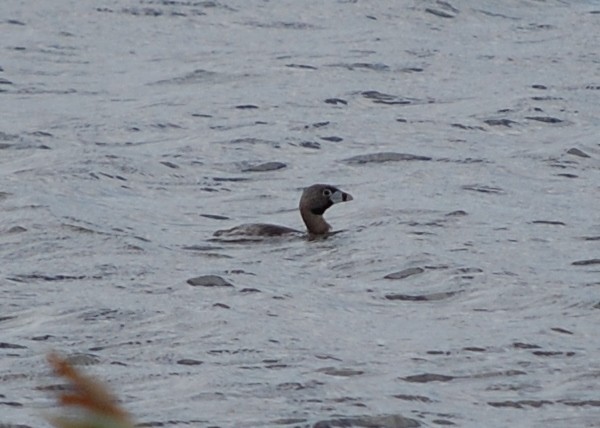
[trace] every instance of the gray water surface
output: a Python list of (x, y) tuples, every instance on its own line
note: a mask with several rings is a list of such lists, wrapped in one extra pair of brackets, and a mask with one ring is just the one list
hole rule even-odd
[[(44, 414), (56, 405), (51, 391), (56, 384), (44, 360), (48, 350), (58, 350), (109, 384), (136, 419), (147, 426), (250, 427), (422, 426), (501, 427), (600, 427), (600, 216), (600, 2), (524, 1), (182, 1), (142, 0), (25, 2), (5, 0), (0, 5), (0, 347), (0, 426), (42, 427)], [(354, 201), (332, 207), (325, 217), (340, 233), (323, 240), (284, 239), (233, 243), (212, 240), (213, 231), (252, 221), (303, 227), (296, 208), (302, 188), (316, 182), (333, 183), (354, 196)], [(192, 286), (186, 281), (206, 275), (217, 275), (232, 286)]]

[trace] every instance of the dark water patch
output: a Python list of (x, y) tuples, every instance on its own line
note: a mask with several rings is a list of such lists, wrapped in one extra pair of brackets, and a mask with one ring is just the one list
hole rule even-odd
[(570, 178), (578, 178), (578, 175), (574, 174), (564, 173), (559, 173), (561, 174), (556, 174), (556, 176)]
[(242, 269), (234, 269), (230, 270), (227, 270), (226, 273), (228, 274), (243, 275), (256, 276), (256, 274), (255, 273), (246, 271)]
[(449, 351), (435, 350), (430, 350), (425, 352), (428, 355), (442, 355), (447, 356), (453, 354)]
[[(436, 221), (429, 221), (425, 222), (411, 221), (407, 222), (406, 224), (411, 227), (434, 227), (438, 228), (445, 227), (445, 224), (443, 220), (440, 220)], [(420, 233), (424, 234), (429, 233), (431, 234), (431, 232), (413, 232), (417, 234)]]
[(425, 11), (426, 12), (439, 17), (444, 18), (453, 18), (456, 16), (455, 15), (438, 9), (428, 8), (426, 8)]
[(475, 275), (473, 274), (483, 273), (483, 270), (479, 268), (469, 267), (464, 267), (466, 268), (462, 268), (456, 269), (455, 273), (459, 275), (463, 279), (474, 279)]
[(43, 335), (31, 337), (31, 340), (36, 341), (46, 341), (50, 339), (55, 338), (55, 336), (47, 334), (45, 335)]
[(86, 353), (74, 353), (69, 355), (64, 358), (69, 364), (79, 366), (86, 366), (99, 364), (101, 362), (101, 358), (97, 355)]
[(292, 425), (303, 424), (303, 427), (307, 421), (307, 419), (299, 418), (280, 418), (282, 419), (277, 419), (270, 421), (271, 424), (278, 425)]
[(337, 105), (339, 104), (343, 105), (347, 105), (348, 103), (346, 100), (338, 98), (328, 98), (323, 101), (327, 104)]
[(518, 124), (518, 122), (508, 119), (488, 119), (483, 122), (490, 126), (501, 126), (510, 127), (514, 124)]
[(487, 350), (486, 348), (474, 347), (466, 347), (462, 348), (463, 351), (474, 352), (487, 352)]
[(531, 85), (531, 88), (541, 90), (546, 90), (547, 88), (547, 86), (539, 84), (535, 84)]
[(258, 289), (249, 287), (245, 287), (247, 288), (243, 288), (238, 292), (243, 293), (258, 293), (262, 292)]
[(316, 29), (319, 28), (309, 23), (297, 22), (287, 22), (285, 21), (269, 22), (270, 23), (254, 21), (249, 21), (244, 23), (244, 25), (253, 27), (257, 28), (278, 29), (304, 30), (311, 29)]
[(559, 333), (571, 335), (575, 334), (573, 332), (559, 327), (553, 327), (555, 328), (551, 328), (551, 330), (556, 332)]
[(457, 377), (445, 375), (430, 373), (423, 373), (425, 374), (414, 375), (408, 376), (401, 379), (407, 382), (416, 383), (442, 382), (448, 382), (453, 380)]
[[(24, 26), (27, 25), (23, 22), (19, 20), (15, 19), (8, 19), (4, 21), (8, 24), (15, 25)], [(0, 66), (0, 71), (3, 71), (1, 67)]]
[(197, 277), (191, 278), (186, 281), (189, 285), (193, 286), (212, 287), (233, 287), (233, 284), (227, 281), (221, 277), (216, 275), (204, 275)]
[(213, 116), (209, 114), (195, 113), (194, 113), (190, 116), (194, 117), (205, 118), (212, 118)]
[(195, 366), (203, 364), (203, 361), (192, 359), (185, 358), (183, 359), (177, 360), (177, 362), (176, 363), (180, 365)]
[(37, 137), (52, 137), (55, 136), (51, 133), (44, 131), (35, 131), (28, 134), (29, 135)]
[(4, 342), (0, 342), (0, 349), (27, 349), (27, 347), (21, 345)]
[(511, 345), (515, 348), (518, 349), (541, 349), (541, 346), (538, 345), (521, 342), (515, 342)]
[(417, 420), (404, 417), (400, 415), (385, 415), (383, 416), (363, 416), (341, 417), (336, 416), (331, 419), (323, 420), (315, 423), (312, 428), (367, 428), (411, 428), (420, 427), (421, 425)]
[(385, 299), (394, 301), (395, 300), (403, 301), (422, 302), (426, 302), (443, 300), (448, 299), (460, 293), (460, 291), (454, 291), (452, 292), (440, 292), (428, 294), (412, 295), (408, 294), (396, 293), (385, 294)]
[(7, 234), (15, 234), (22, 233), (27, 231), (27, 229), (21, 226), (13, 226), (7, 230), (0, 233)]
[(16, 316), (0, 316), (0, 322), (6, 321), (10, 320), (15, 319), (18, 317)]
[(214, 80), (218, 77), (220, 77), (220, 73), (212, 72), (207, 70), (201, 69), (197, 69), (182, 76), (169, 79), (160, 80), (149, 84), (153, 85), (174, 84), (191, 84), (204, 83), (209, 82)]
[(440, 158), (435, 160), (438, 162), (450, 162), (462, 164), (467, 164), (486, 163), (491, 163), (491, 162), (483, 160), (484, 159), (474, 158), (455, 159), (445, 158)]
[(329, 125), (330, 125), (330, 121), (323, 121), (321, 122), (316, 122), (309, 125), (305, 125), (304, 128), (305, 129), (309, 129), (313, 128), (317, 129), (325, 127)]
[[(23, 405), (22, 403), (7, 401), (0, 401), (0, 406), (5, 405), (3, 406), (16, 407), (23, 407)], [(4, 428), (5, 426), (5, 425), (0, 423), (0, 428)]]
[(456, 128), (466, 130), (473, 130), (486, 131), (486, 129), (480, 126), (465, 125), (460, 123), (453, 123), (449, 126)]
[[(201, 217), (203, 217), (216, 220), (229, 220), (230, 218), (226, 216), (221, 215), (209, 214), (200, 214)], [(208, 247), (212, 249), (214, 247)], [(190, 248), (185, 248), (188, 249)]]
[(232, 308), (228, 305), (223, 303), (216, 303), (211, 306), (215, 308), (227, 309), (231, 309)]
[(365, 99), (366, 98), (377, 104), (394, 105), (407, 105), (422, 102), (415, 98), (401, 97), (394, 95), (384, 93), (377, 91), (372, 90), (360, 92)]
[(439, 264), (441, 265), (428, 265), (424, 266), (425, 269), (432, 270), (444, 270), (449, 268), (449, 266), (444, 264)]
[[(433, 236), (436, 234), (432, 232), (420, 231), (414, 231), (409, 233), (418, 236)], [(420, 226), (419, 224), (415, 223), (413, 224), (410, 225), (412, 226)], [(436, 226), (443, 227), (443, 225), (441, 224), (439, 224)]]
[(245, 110), (254, 109), (258, 109), (260, 108), (256, 105), (248, 104), (244, 104), (246, 105), (236, 105), (235, 107), (236, 109)]
[(102, 279), (102, 276), (74, 275), (60, 275), (62, 274), (55, 275), (33, 274), (24, 274), (20, 275), (16, 275), (12, 277), (8, 277), (7, 279), (17, 282), (29, 282), (36, 281), (40, 280), (49, 282), (53, 282), (70, 281), (88, 279)]
[(325, 354), (315, 354), (314, 357), (321, 360), (330, 360), (337, 361), (341, 362), (342, 360), (339, 358), (335, 357), (331, 355)]
[(163, 122), (165, 123), (160, 122), (159, 123), (151, 124), (151, 128), (152, 127), (160, 129), (182, 129), (183, 127), (177, 124), (168, 122)]
[(114, 179), (122, 181), (126, 181), (128, 180), (124, 177), (120, 175), (115, 175), (99, 171), (95, 175), (92, 171), (90, 174), (93, 178), (100, 179), (100, 175), (107, 178)]
[(279, 170), (287, 167), (286, 163), (280, 162), (267, 162), (263, 163), (242, 169), (242, 172), (263, 172)]
[(176, 164), (172, 162), (168, 161), (161, 161), (160, 163), (165, 166), (172, 169), (179, 169), (180, 167)]
[(535, 408), (539, 408), (545, 405), (554, 404), (554, 402), (549, 400), (521, 400), (517, 401), (510, 401), (490, 402), (486, 403), (492, 407), (503, 408), (514, 408), (523, 409), (529, 407)]
[(212, 0), (142, 0), (141, 3), (146, 4), (152, 4), (164, 6), (198, 7), (208, 8), (223, 9), (229, 11), (238, 11), (233, 8), (223, 4), (220, 2)]
[(19, 89), (16, 93), (20, 94), (39, 95), (66, 95), (79, 94), (81, 95), (84, 94), (79, 92), (75, 89), (44, 89), (28, 87), (28, 88)]
[(460, 378), (482, 379), (486, 379), (496, 377), (507, 377), (520, 376), (527, 375), (527, 372), (520, 370), (506, 370), (502, 371), (496, 371), (480, 373), (467, 376), (463, 376)]
[(405, 68), (401, 68), (399, 71), (407, 73), (416, 73), (423, 72), (424, 70), (423, 68), (419, 67), (403, 67)]
[(300, 64), (286, 64), (286, 67), (292, 68), (303, 69), (312, 70), (316, 70), (319, 68), (310, 65)]
[(13, 83), (13, 82), (8, 80), (4, 78), (0, 78), (0, 85), (12, 85)]
[(424, 272), (424, 269), (420, 267), (414, 267), (412, 268), (408, 268), (397, 272), (391, 273), (389, 274), (384, 276), (385, 279), (404, 279), (414, 275), (416, 275)]
[(566, 224), (565, 223), (561, 221), (547, 220), (535, 220), (530, 223), (535, 224), (553, 225), (566, 226)]
[(595, 259), (580, 260), (572, 262), (571, 264), (574, 266), (583, 266), (596, 265), (600, 264), (600, 259)]
[(419, 395), (399, 394), (393, 395), (394, 398), (397, 398), (401, 400), (408, 401), (414, 401), (426, 403), (430, 403), (434, 402), (434, 400), (428, 397)]
[(374, 153), (362, 155), (359, 155), (344, 159), (341, 161), (350, 164), (356, 164), (379, 163), (387, 162), (410, 161), (428, 161), (432, 159), (431, 157), (404, 153), (390, 152), (382, 152), (378, 153)]
[(198, 10), (193, 9), (186, 13), (180, 11), (172, 10), (164, 10), (156, 8), (146, 7), (139, 8), (137, 7), (131, 7), (127, 8), (121, 8), (120, 13), (132, 16), (140, 17), (161, 17), (165, 15), (172, 17), (184, 17), (189, 15), (194, 16), (202, 16), (207, 14), (203, 12)]
[(329, 136), (325, 137), (319, 137), (321, 140), (333, 142), (339, 142), (343, 141), (343, 138), (338, 136)]
[(532, 354), (537, 356), (544, 357), (553, 357), (560, 356), (571, 357), (576, 355), (576, 353), (571, 351), (564, 352), (562, 351), (532, 351)]
[(241, 145), (265, 145), (270, 146), (273, 148), (280, 148), (280, 143), (276, 141), (267, 140), (263, 139), (250, 137), (240, 138), (234, 139), (229, 141), (228, 144)]
[(576, 161), (572, 160), (565, 160), (549, 159), (546, 161), (551, 167), (555, 168), (566, 169), (575, 167), (579, 164)]
[(72, 391), (72, 387), (70, 385), (64, 384), (53, 384), (49, 385), (41, 385), (33, 388), (35, 389), (35, 390), (47, 392), (55, 392), (68, 391)]
[(212, 180), (216, 182), (240, 182), (247, 181), (251, 180), (249, 178), (241, 177), (212, 177)]
[(357, 398), (353, 397), (345, 396), (341, 397), (333, 398), (327, 401), (337, 403), (346, 403), (355, 407), (361, 407), (366, 408), (367, 406)]
[(485, 185), (479, 185), (475, 184), (473, 185), (466, 185), (462, 186), (462, 189), (470, 191), (472, 191), (489, 194), (505, 194), (504, 190), (498, 187), (487, 186)]
[(339, 67), (344, 68), (351, 71), (357, 70), (382, 71), (388, 71), (391, 69), (388, 65), (381, 63), (364, 63), (344, 63), (330, 64), (329, 67)]
[(239, 349), (215, 349), (207, 351), (208, 354), (213, 355), (228, 355), (249, 354), (260, 354), (262, 351), (254, 349), (248, 348), (241, 348)]
[(3, 382), (9, 382), (9, 381), (26, 379), (30, 378), (31, 375), (27, 373), (13, 373), (9, 374), (0, 374), (0, 381)]
[(568, 406), (577, 407), (600, 407), (600, 400), (576, 400), (562, 399), (557, 401), (557, 402)]
[(272, 363), (271, 364), (267, 364), (263, 367), (271, 370), (288, 368), (289, 366), (288, 364), (280, 363)]
[(590, 155), (577, 148), (572, 148), (566, 151), (568, 152), (565, 153), (572, 155), (584, 158), (590, 158)]
[(545, 123), (554, 124), (563, 122), (563, 120), (554, 117), (544, 116), (529, 116), (525, 118), (527, 119), (537, 121)]
[(298, 144), (301, 145), (299, 146), (306, 148), (313, 149), (319, 150), (321, 147), (320, 143), (311, 141), (304, 141)]
[(156, 427), (169, 427), (173, 426), (182, 425), (186, 427), (192, 426), (207, 426), (211, 428), (219, 428), (218, 426), (210, 425), (210, 421), (206, 420), (193, 419), (183, 420), (178, 420), (174, 420), (156, 421), (149, 421), (140, 423), (136, 423), (135, 427), (147, 427), (151, 428)]
[(445, 215), (445, 216), (450, 217), (456, 217), (465, 216), (469, 214), (466, 211), (462, 210), (457, 210), (455, 211), (450, 212), (446, 214)]
[(326, 375), (342, 377), (347, 377), (358, 376), (364, 374), (364, 371), (360, 370), (357, 370), (349, 368), (344, 368), (326, 367), (315, 370), (318, 372), (326, 374)]
[(132, 311), (127, 311), (115, 309), (105, 308), (95, 308), (83, 313), (78, 317), (88, 322), (102, 320), (102, 321), (117, 320), (131, 320), (136, 313)]
[(580, 238), (585, 241), (600, 241), (600, 236), (589, 236), (585, 237)]
[(564, 100), (564, 99), (560, 97), (550, 96), (534, 96), (530, 98), (532, 99), (530, 100), (537, 101), (559, 101)]
[(457, 425), (457, 424), (447, 419), (435, 419), (431, 421), (433, 424), (443, 426), (452, 426)]

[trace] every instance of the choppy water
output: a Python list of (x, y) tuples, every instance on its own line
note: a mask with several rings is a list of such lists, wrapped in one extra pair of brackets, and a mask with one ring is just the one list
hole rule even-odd
[[(297, 427), (369, 426), (568, 427), (600, 426), (600, 197), (600, 2), (523, 1), (328, 1), (75, 1), (27, 2), (3, 0), (0, 6), (0, 294), (0, 426), (45, 427), (41, 415), (54, 405), (50, 390), (55, 383), (43, 359), (50, 349), (60, 350), (110, 384), (139, 422), (148, 426)], [(302, 227), (296, 206), (302, 188), (315, 182), (337, 184), (356, 199), (328, 210), (327, 220), (343, 232), (323, 241), (285, 240), (238, 244), (211, 241), (213, 231), (251, 220)], [(234, 287), (192, 287), (186, 280), (204, 275), (218, 275)], [(422, 156), (425, 160), (400, 160), (389, 154), (352, 163), (349, 157), (390, 152)], [(282, 162), (286, 167), (267, 171), (247, 171), (266, 162)]]

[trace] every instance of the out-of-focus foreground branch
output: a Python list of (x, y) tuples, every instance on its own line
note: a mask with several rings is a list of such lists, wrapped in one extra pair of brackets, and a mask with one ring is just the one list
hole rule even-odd
[(55, 353), (48, 354), (48, 360), (57, 375), (67, 380), (70, 387), (67, 391), (59, 393), (58, 402), (62, 407), (72, 409), (69, 412), (65, 411), (63, 415), (48, 417), (50, 423), (59, 428), (133, 428), (134, 426), (129, 416), (117, 403), (115, 398), (106, 387), (96, 380), (82, 373), (66, 360)]

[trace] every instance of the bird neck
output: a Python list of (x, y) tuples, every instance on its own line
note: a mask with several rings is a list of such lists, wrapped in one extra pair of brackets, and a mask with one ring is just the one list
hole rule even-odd
[(309, 209), (303, 208), (301, 211), (301, 215), (304, 222), (310, 234), (322, 235), (328, 233), (331, 227), (324, 219), (322, 215), (313, 214)]

